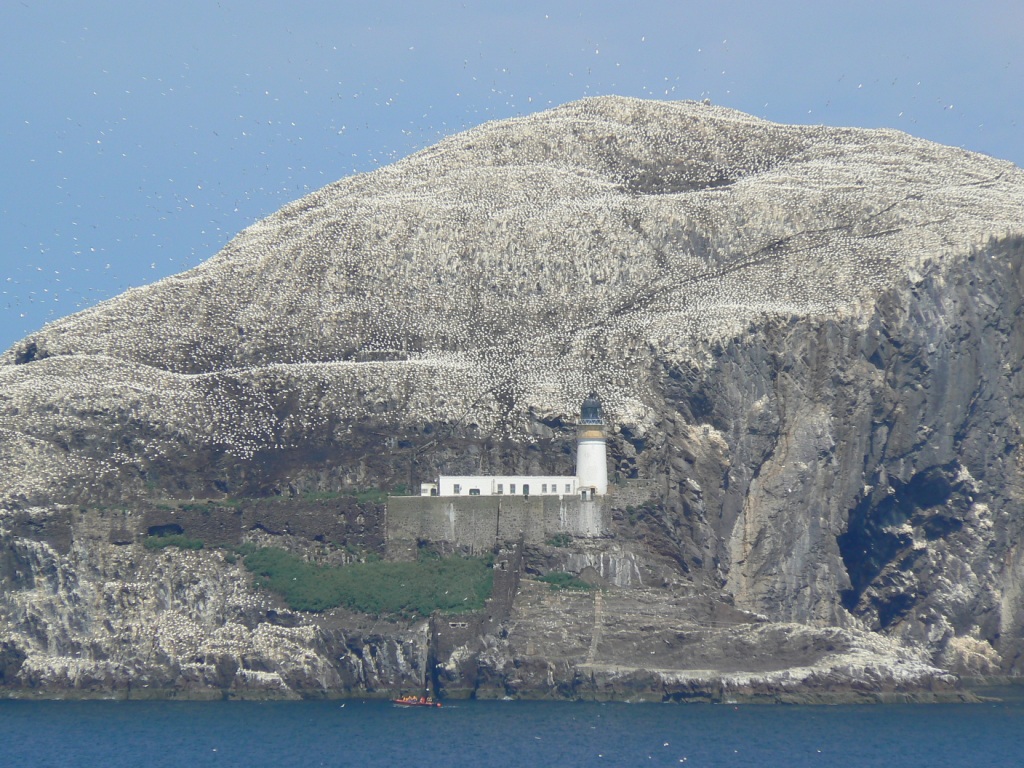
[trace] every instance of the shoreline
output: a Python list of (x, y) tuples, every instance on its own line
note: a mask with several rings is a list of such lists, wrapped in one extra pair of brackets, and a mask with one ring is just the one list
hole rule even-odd
[[(681, 694), (618, 696), (583, 695), (572, 697), (562, 697), (526, 692), (516, 696), (459, 695), (445, 697), (440, 700), (451, 702), (480, 701), (543, 701), (569, 704), (580, 703), (755, 705), (811, 706), (978, 703), (1024, 700), (1024, 680), (994, 685), (987, 681), (969, 680), (958, 688), (945, 691), (924, 690), (890, 691), (844, 690), (818, 691), (770, 691), (755, 693), (696, 691)], [(26, 689), (0, 689), (0, 701), (140, 701), (223, 702), (390, 701), (406, 691), (349, 692), (343, 691), (322, 691), (311, 693), (207, 689), (185, 690), (174, 689), (118, 690), (87, 690), (45, 691)]]

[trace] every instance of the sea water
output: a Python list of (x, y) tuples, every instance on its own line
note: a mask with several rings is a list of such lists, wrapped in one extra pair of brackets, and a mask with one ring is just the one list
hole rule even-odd
[(893, 766), (1014, 766), (1024, 764), (1024, 707), (1019, 702), (960, 705), (839, 706), (687, 705), (512, 702), (455, 702), (438, 709), (403, 709), (384, 702), (70, 702), (0, 701), (0, 765), (7, 767), (82, 766), (113, 768), (132, 766), (385, 766), (508, 767), (513, 766), (749, 766), (754, 767)]

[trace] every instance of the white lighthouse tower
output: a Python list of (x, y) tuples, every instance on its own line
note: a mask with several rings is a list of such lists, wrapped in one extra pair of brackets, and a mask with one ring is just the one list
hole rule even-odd
[(578, 488), (585, 493), (590, 488), (595, 495), (606, 495), (608, 485), (606, 439), (601, 404), (596, 394), (592, 392), (583, 403), (577, 438), (577, 480)]

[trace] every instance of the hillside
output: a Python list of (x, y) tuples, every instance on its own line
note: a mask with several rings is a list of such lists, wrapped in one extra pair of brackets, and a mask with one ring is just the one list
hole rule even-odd
[[(620, 508), (612, 547), (625, 543), (671, 604), (683, 589), (767, 622), (860, 633), (857, 648), (892, 642), (891, 660), (915, 652), (927, 674), (1018, 675), (1021, 646), (1021, 361), (1024, 357), (1024, 173), (1012, 164), (890, 131), (779, 125), (711, 105), (602, 97), (472, 129), (380, 170), (329, 184), (244, 231), (205, 264), (48, 325), (0, 357), (0, 574), (4, 581), (0, 642), (11, 660), (0, 678), (5, 685), (68, 686), (83, 652), (104, 691), (151, 672), (172, 688), (170, 667), (197, 653), (169, 649), (142, 660), (102, 622), (134, 636), (186, 615), (209, 685), (221, 687), (255, 653), (288, 691), (372, 685), (329, 661), (338, 633), (313, 616), (293, 619), (310, 660), (294, 683), (275, 640), (256, 653), (271, 607), (221, 551), (144, 553), (140, 541), (155, 524), (202, 530), (224, 545), (259, 539), (305, 552), (328, 543), (382, 551), (379, 507), (345, 507), (339, 518), (301, 504), (288, 514), (264, 510), (264, 499), (414, 485), (440, 472), (572, 472), (572, 427), (579, 402), (592, 390), (600, 394), (613, 427), (611, 469), (620, 483), (654, 483), (658, 495), (639, 517)], [(425, 652), (412, 626), (373, 642), (393, 647), (388, 675), (423, 674)], [(151, 578), (174, 581), (201, 574), (203, 615), (181, 587), (162, 597)], [(568, 552), (527, 553), (527, 572), (570, 566)], [(134, 619), (124, 589), (144, 596)], [(209, 638), (237, 631), (232, 651)], [(237, 515), (224, 499), (250, 506)]]

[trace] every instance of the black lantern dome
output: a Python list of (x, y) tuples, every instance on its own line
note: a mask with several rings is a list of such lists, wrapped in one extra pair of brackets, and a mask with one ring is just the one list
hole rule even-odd
[(592, 392), (582, 403), (580, 424), (604, 425), (601, 403), (596, 394)]

